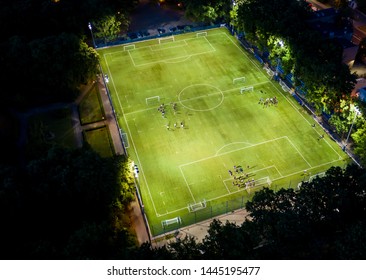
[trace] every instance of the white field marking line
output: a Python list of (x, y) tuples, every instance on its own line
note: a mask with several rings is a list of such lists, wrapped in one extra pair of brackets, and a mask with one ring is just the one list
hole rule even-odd
[(241, 144), (245, 144), (251, 146), (254, 144), (247, 142), (233, 142), (228, 144), (227, 144), (221, 147), (215, 154), (215, 156), (218, 156), (220, 151), (226, 147), (232, 145)]
[[(104, 55), (114, 54), (120, 52), (128, 52), (129, 55), (135, 67), (149, 65), (149, 64), (160, 63), (171, 63), (170, 60), (179, 59), (183, 58), (188, 59), (193, 56), (209, 53), (217, 51), (207, 39), (206, 37), (204, 37), (208, 42), (212, 50), (210, 51), (203, 52), (190, 55), (169, 59), (156, 61), (157, 62), (153, 62), (142, 64), (136, 65), (133, 59), (131, 53), (130, 55), (130, 50), (123, 50), (106, 53)], [(153, 45), (151, 46), (149, 46), (136, 48), (133, 50), (132, 51), (139, 49), (149, 48), (152, 52), (153, 51), (151, 47), (154, 46), (156, 45)], [(188, 46), (187, 42), (186, 41), (198, 39), (196, 37), (194, 38), (190, 38), (182, 40), (183, 41), (184, 41), (186, 46)], [(223, 35), (223, 34), (227, 36), (227, 34), (223, 32), (222, 33), (212, 34), (207, 36), (212, 36)], [(118, 46), (120, 47), (124, 46), (123, 44), (122, 46)], [(179, 41), (174, 41), (177, 42), (181, 42)], [(179, 47), (183, 47), (181, 46), (176, 46)], [(159, 44), (155, 44), (157, 45), (161, 45)], [(148, 41), (150, 40), (145, 40)]]
[[(129, 113), (125, 113), (126, 117), (128, 115), (131, 115), (137, 113), (141, 113), (150, 110), (158, 108), (156, 107), (151, 107), (149, 108), (143, 109), (135, 111)], [(241, 89), (241, 87), (238, 88), (230, 89), (224, 91), (220, 91), (223, 93), (227, 93), (232, 91), (236, 91)], [(201, 97), (196, 97), (189, 99), (185, 99), (181, 100), (182, 102), (190, 100), (192, 100), (204, 97), (205, 96), (199, 96)], [(262, 82), (254, 84), (253, 85), (253, 86), (265, 84), (270, 82), (268, 81), (264, 81), (266, 82)], [(208, 96), (212, 96), (220, 94), (218, 93), (214, 93), (206, 95), (206, 97)], [(206, 84), (207, 85), (211, 86), (212, 85)]]
[(187, 57), (180, 60), (177, 59), (177, 61), (165, 61), (164, 63), (168, 64), (169, 63), (173, 63), (171, 64), (176, 63), (180, 63), (190, 59), (192, 56), (193, 55), (191, 55), (187, 56)]
[[(276, 169), (276, 170), (282, 178), (282, 174), (279, 171), (275, 165), (271, 165), (261, 169), (251, 171), (250, 173), (254, 173), (269, 169), (273, 168)], [(223, 182), (226, 188), (228, 189), (227, 187), (226, 185), (226, 181), (233, 181), (233, 178), (230, 178), (223, 180)], [(270, 177), (268, 176), (264, 177), (261, 178), (263, 178)], [(228, 190), (229, 192), (230, 194), (230, 191)], [(260, 177), (259, 179), (261, 179)]]
[(276, 165), (273, 165), (281, 177), (282, 176), (283, 176), (279, 170), (278, 169)]
[[(193, 84), (184, 88), (179, 92), (178, 97), (179, 102), (186, 101), (196, 100), (202, 98), (218, 95), (222, 95), (223, 97), (223, 93), (220, 88), (217, 87), (210, 84)], [(192, 87), (196, 87), (197, 86), (205, 86), (213, 88), (216, 90), (217, 90), (217, 92), (208, 94), (205, 94), (195, 97), (181, 100), (179, 95), (187, 89)], [(185, 107), (183, 104), (181, 105)]]
[[(244, 52), (242, 48), (227, 35), (229, 34), (223, 33), (224, 34), (225, 34), (230, 41), (241, 51), (244, 55), (255, 67), (259, 69), (259, 68), (248, 55)], [(264, 76), (267, 80), (269, 78), (262, 72), (264, 71), (259, 71), (263, 77)]]
[[(231, 192), (231, 193), (223, 195), (207, 200), (205, 201), (207, 202), (216, 200), (230, 195), (244, 191), (246, 190), (244, 189), (239, 189), (239, 190)], [(294, 175), (303, 173), (303, 170), (302, 170), (290, 174), (273, 179), (270, 178), (271, 182), (275, 181), (289, 177)], [(315, 166), (314, 166), (310, 169), (314, 169), (325, 165), (331, 164), (341, 160), (334, 160), (329, 162)], [(186, 207), (184, 207), (167, 213), (163, 215), (162, 216), (170, 214), (181, 211), (186, 209)], [(268, 166), (271, 167), (273, 166)], [(259, 171), (258, 169), (257, 171)]]
[[(105, 53), (105, 55), (109, 54), (122, 53), (127, 51), (125, 50), (119, 50), (124, 46), (129, 44), (131, 43), (127, 43), (125, 44), (112, 46), (99, 48), (97, 48), (101, 50), (104, 49), (114, 49), (114, 48), (118, 49), (118, 50), (107, 52), (109, 53)], [(225, 31), (221, 32), (220, 32), (213, 34), (209, 34), (206, 36), (214, 36), (227, 35)], [(139, 44), (140, 43), (152, 41), (154, 41), (157, 39), (155, 38), (151, 39), (150, 39), (139, 41), (140, 42), (135, 42), (135, 46)], [(156, 44), (147, 46), (141, 47), (136, 47), (135, 50), (137, 49), (150, 48), (150, 46), (158, 45), (160, 44)], [(184, 40), (178, 40), (174, 42), (176, 42), (185, 40), (189, 40), (198, 39), (195, 37), (191, 37), (193, 38), (182, 39)], [(212, 28), (214, 29), (209, 29), (212, 30), (221, 29), (219, 28)]]
[[(294, 103), (287, 98), (273, 83), (274, 82), (270, 80), (270, 82), (272, 85), (285, 99), (293, 108), (310, 126), (312, 124), (300, 113), (298, 109), (294, 104)], [(324, 140), (331, 149), (337, 154), (339, 159), (342, 159), (342, 157), (330, 144), (326, 139), (321, 139)], [(316, 132), (319, 136), (321, 135), (317, 130)]]
[(194, 203), (196, 203), (196, 201), (190, 188), (186, 178), (181, 168), (179, 167), (180, 170), (184, 180), (190, 193), (192, 198), (193, 198)]
[(134, 66), (135, 68), (136, 66), (136, 65), (132, 56), (130, 52), (131, 51), (127, 51), (132, 62)]
[[(224, 34), (228, 37), (231, 42), (240, 49), (240, 50), (252, 63), (265, 78), (269, 80), (269, 81), (276, 90), (285, 98), (287, 102), (289, 102), (292, 107), (294, 108), (297, 113), (301, 115), (302, 118), (310, 125), (311, 125), (309, 121), (299, 112), (293, 103), (289, 101), (285, 95), (273, 84), (273, 81), (268, 78), (258, 66), (252, 60), (234, 41), (225, 33), (222, 34)], [(329, 143), (328, 141), (325, 141), (329, 146), (339, 157), (340, 160), (342, 157)], [(319, 136), (322, 135), (318, 132), (317, 132)], [(325, 140), (324, 138), (323, 140)]]
[[(287, 177), (294, 176), (292, 175), (300, 174), (304, 172), (302, 169), (301, 171), (299, 171), (289, 174), (288, 175), (273, 179), (272, 182), (278, 180), (283, 179)], [(341, 159), (337, 159), (339, 160), (335, 160), (325, 163), (315, 166), (314, 166), (310, 169), (308, 169), (308, 171), (314, 169), (318, 168), (319, 167), (331, 164), (335, 162), (341, 161)]]
[(160, 63), (172, 63), (169, 61), (180, 59), (187, 58), (187, 56), (189, 57), (201, 55), (211, 53), (216, 51), (207, 51), (205, 52), (198, 53), (187, 55), (182, 56), (178, 57), (172, 58), (160, 60), (155, 61), (141, 64), (135, 65), (135, 67), (147, 66), (148, 65)]
[(222, 181), (229, 194), (231, 193), (227, 186), (225, 181), (230, 180), (231, 179), (227, 179)]
[[(275, 170), (276, 168), (276, 170), (280, 176), (279, 178), (282, 177), (282, 174), (281, 174), (276, 166), (277, 165), (269, 165), (271, 166), (267, 166), (263, 168), (254, 170), (247, 174), (256, 173), (257, 173), (261, 171), (274, 168)], [(232, 178), (227, 178), (229, 179), (222, 180), (224, 181), (233, 180)], [(270, 176), (266, 176), (264, 177), (268, 177)], [(263, 176), (262, 178), (264, 178)]]
[(133, 114), (140, 113), (155, 109), (155, 111), (158, 107), (157, 105), (156, 107), (152, 107), (148, 108), (135, 111), (129, 113), (125, 113), (125, 116), (131, 115)]
[[(185, 41), (187, 40), (179, 40), (174, 42), (183, 42), (185, 43), (181, 45), (171, 46), (159, 48), (154, 49), (153, 47), (157, 46), (161, 46), (161, 44), (157, 44), (155, 45), (149, 46), (150, 50), (154, 52), (155, 50), (155, 52), (168, 49), (177, 48), (185, 46), (188, 46), (187, 42)], [(140, 49), (142, 49), (141, 47)]]
[[(286, 140), (286, 136), (281, 136), (283, 137), (280, 137), (266, 141), (261, 142), (256, 144), (253, 144), (249, 146), (237, 149), (220, 154), (220, 156), (228, 154), (242, 150), (244, 150), (253, 147), (261, 145), (272, 142), (285, 138)], [(190, 162), (183, 164), (182, 164), (178, 167), (181, 167), (189, 165), (203, 161), (211, 159), (217, 157), (217, 155), (213, 155), (205, 158)]]
[(309, 166), (311, 169), (312, 167), (310, 163), (309, 163), (298, 149), (292, 142), (288, 137), (289, 136), (285, 136), (286, 138), (289, 142), (295, 149), (303, 159)]
[(254, 91), (256, 86), (266, 84), (271, 82), (267, 80), (267, 81), (256, 83), (239, 87), (233, 89), (229, 89), (224, 91), (221, 91), (225, 93), (225, 92), (236, 91), (242, 89), (244, 87), (253, 87), (253, 91)]
[[(216, 51), (216, 50), (212, 45), (207, 38), (207, 36), (202, 37), (205, 38), (205, 39), (213, 50)], [(199, 36), (198, 38), (200, 38)]]
[(119, 95), (115, 85), (114, 80), (109, 67), (108, 61), (107, 61), (105, 55), (104, 57), (105, 61), (108, 71), (110, 75), (110, 79), (112, 83), (114, 89), (116, 93), (117, 99), (122, 112), (123, 116), (128, 132), (130, 136), (131, 141), (133, 148), (135, 151), (136, 155), (139, 165), (139, 167), (142, 172), (141, 172), (147, 188), (148, 189), (148, 193), (150, 197), (156, 216), (159, 217), (160, 214), (157, 212), (155, 204), (153, 199), (144, 173), (142, 164), (137, 151), (136, 146), (133, 139), (132, 134), (127, 121), (121, 101), (119, 97)]

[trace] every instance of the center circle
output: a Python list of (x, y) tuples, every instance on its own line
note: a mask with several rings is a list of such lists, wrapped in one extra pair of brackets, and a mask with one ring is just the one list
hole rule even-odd
[(185, 87), (178, 95), (178, 99), (182, 106), (190, 110), (195, 111), (207, 111), (212, 110), (216, 108), (221, 105), (224, 99), (224, 95), (222, 91), (218, 88), (214, 86), (207, 84), (196, 84)]

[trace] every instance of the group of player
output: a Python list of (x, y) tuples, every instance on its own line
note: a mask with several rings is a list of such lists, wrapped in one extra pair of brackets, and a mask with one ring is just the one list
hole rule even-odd
[[(166, 115), (166, 106), (163, 102), (158, 108), (157, 110), (161, 113), (163, 118), (167, 118)], [(179, 127), (183, 129), (184, 127), (185, 129), (185, 125), (183, 121), (179, 122), (175, 122), (174, 125), (174, 129), (179, 128)], [(177, 104), (175, 102), (171, 102), (170, 104), (172, 108), (174, 114), (175, 116), (178, 112), (177, 108)], [(171, 126), (170, 128), (170, 123), (168, 123), (164, 126), (166, 126), (167, 130), (172, 130)]]
[(265, 108), (272, 105), (277, 106), (278, 102), (277, 98), (276, 97), (275, 95), (273, 98), (267, 98), (265, 99), (261, 97), (259, 100), (258, 104), (263, 105), (263, 108)]
[[(255, 185), (255, 181), (252, 177), (252, 179), (249, 178), (249, 173), (245, 173), (243, 167), (241, 166), (234, 166), (233, 169), (235, 171), (230, 170), (228, 171), (230, 176), (232, 176), (234, 180), (233, 179), (232, 185), (238, 187), (246, 187), (244, 188), (254, 187)], [(247, 168), (249, 171), (250, 166), (248, 164)]]
[[(180, 122), (180, 128), (182, 128), (183, 130), (184, 126), (184, 122), (182, 122), (184, 121)], [(178, 124), (179, 123), (175, 122), (174, 125), (175, 130), (177, 128), (179, 128)], [(169, 123), (167, 124), (166, 125), (167, 130), (171, 130)]]

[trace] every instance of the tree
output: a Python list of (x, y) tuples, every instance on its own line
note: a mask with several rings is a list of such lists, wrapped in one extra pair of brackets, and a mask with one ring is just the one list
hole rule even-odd
[(120, 13), (116, 15), (107, 15), (95, 22), (96, 32), (94, 32), (95, 36), (98, 38), (103, 38), (104, 42), (105, 43), (114, 39), (117, 38), (118, 34), (120, 34), (122, 30), (127, 30), (128, 24), (129, 26), (129, 21), (125, 15)]
[(209, 1), (199, 0), (186, 0), (182, 2), (184, 2), (186, 9), (186, 16), (200, 22), (204, 22), (205, 23), (210, 24), (214, 23), (218, 21), (223, 21), (230, 22), (230, 13), (232, 5), (231, 0), (213, 0)]
[[(15, 168), (8, 168), (0, 169), (0, 175), (4, 176), (0, 183), (1, 218), (3, 222), (3, 229), (0, 234), (3, 258), (24, 259), (95, 258), (100, 259), (107, 256), (118, 258), (127, 257), (127, 248), (134, 248), (135, 242), (127, 228), (128, 220), (125, 216), (128, 204), (131, 200), (134, 191), (132, 182), (126, 182), (128, 175), (123, 170), (128, 170), (128, 161), (122, 157), (108, 158), (102, 158), (87, 147), (82, 149), (74, 150), (52, 147), (44, 157), (33, 160), (28, 165), (26, 170)], [(27, 234), (23, 235), (26, 228)]]
[(185, 258), (186, 254), (181, 252), (200, 252), (196, 258), (203, 259), (364, 259), (366, 255), (364, 250), (366, 242), (364, 235), (366, 222), (366, 199), (364, 194), (366, 190), (366, 176), (364, 171), (355, 166), (349, 166), (344, 169), (337, 167), (331, 167), (322, 178), (316, 177), (310, 182), (303, 182), (299, 190), (289, 189), (282, 189), (276, 192), (272, 189), (265, 188), (255, 193), (253, 199), (245, 205), (249, 215), (242, 225), (237, 225), (228, 222), (224, 224), (216, 220), (211, 223), (207, 235), (201, 243), (189, 242), (179, 242), (179, 250), (175, 250), (174, 242), (161, 249), (152, 249), (144, 246), (144, 251), (157, 258), (161, 257), (160, 253), (167, 258)]
[(366, 165), (366, 123), (363, 119), (362, 125), (357, 129), (357, 131), (351, 134), (352, 138), (354, 142), (355, 147), (354, 148), (354, 153), (360, 157), (362, 164)]

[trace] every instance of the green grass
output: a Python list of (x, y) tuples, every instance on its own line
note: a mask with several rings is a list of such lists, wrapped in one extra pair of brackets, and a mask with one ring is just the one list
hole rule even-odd
[[(270, 179), (272, 188), (295, 187), (301, 181), (326, 170), (333, 165), (343, 165), (349, 160), (339, 146), (328, 137), (318, 140), (324, 132), (318, 125), (312, 127), (314, 121), (288, 93), (284, 93), (278, 84), (270, 80), (258, 62), (250, 58), (226, 29), (208, 30), (208, 36), (196, 38), (195, 32), (177, 36), (174, 41), (165, 41), (158, 45), (158, 39), (135, 43), (135, 49), (126, 52), (122, 46), (99, 50), (103, 69), (110, 77), (109, 87), (116, 110), (120, 118), (120, 125), (128, 135), (129, 144), (128, 153), (140, 168), (139, 183), (150, 227), (155, 235), (163, 231), (161, 221), (180, 216), (184, 225), (240, 207), (259, 189), (268, 184), (257, 186), (248, 190), (233, 185), (233, 177), (227, 172), (240, 164), (251, 180)], [(207, 201), (206, 209), (189, 214), (187, 204)], [(262, 98), (275, 97), (279, 100), (278, 105), (265, 108), (257, 102)], [(240, 88), (253, 85), (254, 91), (240, 94)], [(165, 103), (166, 113), (164, 118), (158, 110), (160, 103)], [(233, 78), (245, 77), (245, 83), (234, 83)], [(160, 102), (153, 98), (146, 102), (146, 98), (159, 96)], [(171, 103), (177, 103), (177, 113), (173, 109)], [(185, 128), (179, 128), (182, 121)]]
[(100, 121), (104, 118), (104, 113), (103, 109), (101, 105), (97, 84), (94, 84), (90, 91), (85, 96), (82, 100), (79, 106), (79, 109), (80, 121), (82, 125), (95, 122)]
[(86, 142), (90, 145), (92, 149), (98, 153), (101, 157), (112, 157), (114, 153), (112, 144), (111, 139), (109, 133), (108, 127), (105, 126), (98, 128), (84, 131), (84, 137)]
[(71, 117), (71, 110), (68, 108), (60, 109), (40, 114), (34, 115), (28, 120), (29, 126), (32, 131), (30, 131), (29, 136), (31, 137), (30, 142), (37, 142), (41, 144), (44, 141), (51, 143), (53, 142), (65, 147), (72, 148), (76, 148), (76, 143)]

